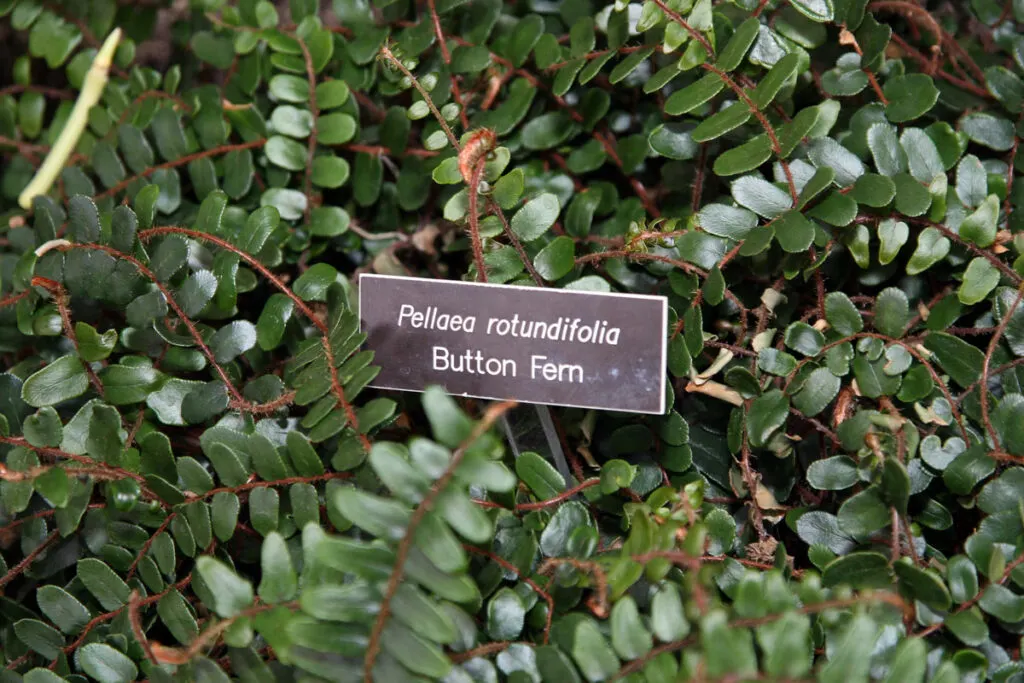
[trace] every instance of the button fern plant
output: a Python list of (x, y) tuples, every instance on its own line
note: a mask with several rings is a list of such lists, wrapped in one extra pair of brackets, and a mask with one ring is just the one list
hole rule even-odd
[[(1024, 364), (1024, 181), (1024, 2), (888, 0), (289, 0), (0, 0), (0, 156), (0, 682), (472, 682), (869, 681), (1024, 681)], [(436, 387), (405, 396), (370, 388), (381, 362), (358, 329), (358, 274), (367, 272), (668, 296), (668, 412), (658, 417), (555, 408), (553, 421), (572, 474), (563, 477), (547, 454), (508, 449), (498, 425), (512, 405), (452, 398)]]

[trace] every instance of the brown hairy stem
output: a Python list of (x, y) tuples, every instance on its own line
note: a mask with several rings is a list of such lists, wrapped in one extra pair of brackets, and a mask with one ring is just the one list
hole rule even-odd
[(485, 434), (502, 415), (517, 404), (512, 400), (491, 405), (476, 425), (469, 436), (459, 448), (455, 450), (445, 471), (436, 481), (413, 512), (396, 552), (395, 561), (381, 601), (380, 607), (372, 628), (364, 659), (364, 683), (373, 683), (373, 667), (380, 650), (380, 641), (385, 624), (390, 613), (390, 605), (404, 574), (405, 565), (415, 537), (416, 530), (428, 512), (432, 509), (437, 498), (449, 484), (468, 450), (478, 438)]
[(148, 177), (157, 171), (174, 168), (189, 164), (193, 161), (204, 158), (222, 155), (234, 151), (259, 148), (266, 144), (266, 139), (261, 138), (247, 142), (235, 144), (229, 144), (187, 155), (176, 160), (152, 166), (137, 174), (130, 177), (108, 189), (94, 196), (93, 200), (97, 200), (117, 195), (139, 179)]
[(370, 445), (369, 439), (359, 432), (358, 421), (355, 408), (346, 397), (342, 386), (338, 378), (333, 353), (330, 347), (328, 327), (313, 311), (308, 305), (257, 259), (225, 240), (210, 234), (185, 228), (170, 226), (164, 226), (141, 231), (138, 238), (144, 242), (156, 235), (172, 233), (185, 235), (191, 238), (212, 243), (235, 254), (266, 279), (276, 288), (291, 299), (297, 309), (320, 331), (332, 378), (332, 390), (345, 412), (349, 423), (357, 434), (365, 450), (369, 451)]

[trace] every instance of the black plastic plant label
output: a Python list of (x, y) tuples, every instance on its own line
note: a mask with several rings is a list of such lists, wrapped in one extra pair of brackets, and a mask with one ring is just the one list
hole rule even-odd
[(366, 347), (375, 352), (374, 363), (382, 368), (371, 387), (419, 392), (435, 383), (452, 394), (488, 399), (511, 399), (523, 402), (655, 414), (665, 411), (665, 386), (667, 299), (659, 296), (552, 289), (364, 274), (359, 279), (361, 329), (368, 335)]

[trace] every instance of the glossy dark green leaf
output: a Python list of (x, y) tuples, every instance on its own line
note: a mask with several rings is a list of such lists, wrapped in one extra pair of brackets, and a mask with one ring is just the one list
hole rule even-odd
[(191, 35), (190, 48), (198, 58), (219, 69), (227, 69), (231, 66), (234, 56), (234, 50), (231, 40), (225, 36), (220, 36), (208, 31), (201, 31)]
[(1007, 151), (1013, 146), (1015, 137), (1013, 124), (1010, 120), (985, 112), (968, 113), (960, 119), (959, 127), (973, 142), (996, 151)]
[(535, 258), (534, 264), (539, 274), (547, 280), (551, 281), (559, 279), (569, 273), (574, 267), (575, 244), (571, 238), (564, 236), (556, 238), (542, 249)]
[(269, 82), (270, 93), (280, 101), (299, 104), (307, 102), (310, 94), (308, 81), (305, 78), (286, 74), (279, 74), (272, 77)]
[(1009, 623), (1015, 623), (1024, 619), (1024, 597), (1015, 593), (1004, 585), (994, 583), (984, 590), (978, 604), (982, 611), (993, 616), (1002, 621)]
[(579, 502), (573, 502), (560, 506), (542, 533), (540, 539), (540, 548), (547, 556), (560, 556), (568, 546), (571, 534), (581, 526), (593, 526), (592, 522), (584, 507)]
[(213, 532), (220, 541), (227, 541), (233, 536), (237, 524), (240, 505), (237, 495), (229, 492), (219, 492), (213, 496), (210, 511)]
[(822, 577), (823, 583), (827, 586), (846, 584), (859, 588), (878, 588), (888, 585), (891, 580), (887, 557), (877, 552), (858, 552), (836, 559), (826, 567)]
[(777, 217), (792, 206), (792, 200), (782, 189), (762, 179), (752, 176), (746, 176), (732, 182), (732, 195), (739, 204), (763, 217), (771, 219)]
[(746, 418), (747, 429), (750, 437), (751, 445), (758, 447), (765, 445), (772, 434), (786, 423), (790, 405), (788, 397), (780, 391), (772, 390), (754, 400), (750, 405)]
[(896, 187), (894, 182), (887, 176), (871, 173), (866, 173), (857, 178), (850, 195), (854, 200), (860, 204), (873, 207), (883, 207), (888, 205), (896, 195)]
[(989, 261), (982, 257), (976, 257), (970, 261), (963, 275), (963, 280), (957, 291), (957, 295), (960, 302), (966, 305), (974, 305), (985, 299), (998, 285), (1001, 276), (997, 268)]
[(516, 461), (516, 472), (519, 477), (541, 501), (552, 498), (565, 489), (565, 481), (554, 467), (548, 461), (538, 454), (533, 452), (524, 452)]
[(533, 119), (524, 126), (522, 132), (523, 141), (528, 149), (537, 150), (549, 149), (565, 141), (573, 131), (573, 125), (569, 116), (563, 112), (552, 112)]
[(265, 601), (273, 603), (286, 601), (292, 599), (297, 589), (298, 581), (285, 540), (280, 534), (272, 532), (264, 539), (261, 551), (261, 562), (262, 576), (258, 591), (260, 598)]
[(838, 511), (838, 521), (843, 532), (857, 539), (863, 539), (887, 525), (890, 521), (889, 508), (886, 504), (881, 489), (877, 486), (872, 486), (846, 499)]
[(722, 111), (721, 111), (702, 121), (691, 133), (693, 140), (699, 143), (705, 142), (719, 138), (747, 122), (751, 118), (752, 113), (745, 103), (739, 102)]
[(609, 76), (609, 80), (613, 85), (623, 80), (637, 69), (654, 52), (653, 48), (649, 48), (636, 51), (631, 53), (625, 58), (621, 60), (611, 72)]
[(515, 66), (522, 66), (541, 37), (544, 27), (543, 19), (539, 15), (529, 14), (517, 22), (511, 35), (506, 54)]
[(951, 248), (951, 241), (935, 228), (927, 228), (919, 234), (916, 247), (907, 264), (907, 273), (912, 276), (923, 272), (946, 257), (949, 253)]
[(976, 210), (965, 218), (960, 228), (960, 233), (964, 238), (980, 247), (989, 247), (995, 239), (997, 230), (996, 224), (999, 214), (999, 201), (995, 195), (989, 195)]
[(528, 202), (511, 217), (511, 230), (524, 241), (531, 241), (543, 235), (557, 219), (560, 211), (560, 206), (557, 196), (546, 192)]
[[(907, 557), (893, 565), (900, 587), (914, 599), (924, 603), (934, 610), (941, 611), (948, 609), (951, 604), (950, 594), (940, 576), (935, 572), (920, 568), (913, 564)], [(1022, 608), (1024, 608), (1024, 601), (1022, 601)], [(1020, 615), (1024, 618), (1024, 612)]]
[(824, 345), (824, 336), (812, 326), (802, 322), (796, 322), (791, 324), (786, 328), (784, 340), (787, 347), (807, 356), (815, 356), (820, 353)]
[(819, 673), (818, 679), (823, 683), (834, 683), (851, 680), (863, 680), (868, 678), (870, 663), (869, 655), (875, 644), (880, 627), (873, 619), (865, 615), (857, 615), (846, 624), (837, 642), (835, 654), (831, 657), (826, 665)]
[(278, 135), (270, 138), (264, 148), (269, 160), (276, 165), (282, 168), (293, 171), (303, 170), (307, 164), (307, 151), (304, 145), (295, 140)]
[(678, 116), (689, 112), (703, 105), (725, 88), (725, 82), (715, 74), (707, 74), (687, 87), (674, 93), (666, 100), (665, 109), (667, 114)]
[(191, 643), (198, 634), (198, 625), (185, 598), (177, 590), (172, 590), (160, 599), (157, 604), (157, 612), (161, 620), (179, 643), (186, 644)]
[(211, 339), (210, 348), (217, 362), (226, 363), (255, 346), (257, 339), (257, 333), (256, 328), (253, 324), (246, 321), (235, 321), (217, 330)]
[(268, 300), (261, 313), (256, 325), (257, 338), (260, 348), (267, 350), (275, 348), (282, 340), (286, 326), (291, 317), (294, 310), (294, 302), (284, 294), (274, 293)]
[(130, 358), (124, 362), (114, 365), (110, 365), (100, 371), (99, 376), (105, 390), (104, 396), (108, 402), (114, 405), (123, 405), (145, 401), (151, 392), (156, 389), (159, 382), (163, 379), (163, 375), (145, 360)]
[(316, 123), (318, 139), (322, 144), (343, 144), (352, 139), (356, 130), (356, 122), (349, 114), (334, 113), (321, 116)]
[(751, 99), (759, 109), (764, 109), (774, 98), (786, 83), (797, 71), (800, 59), (796, 53), (791, 53), (776, 62), (767, 73), (760, 80), (757, 86), (750, 94)]
[(880, 333), (899, 338), (910, 319), (909, 306), (906, 295), (900, 290), (896, 288), (887, 288), (878, 295), (875, 302), (873, 324)]
[(117, 609), (127, 602), (130, 592), (129, 586), (106, 564), (97, 558), (85, 558), (78, 561), (77, 566), (77, 576), (104, 609), (109, 610)]
[(787, 252), (796, 253), (804, 252), (812, 243), (815, 233), (814, 224), (807, 219), (803, 214), (795, 210), (788, 210), (776, 219), (774, 225), (776, 238), (780, 246)]
[(945, 333), (938, 333), (932, 332), (925, 338), (924, 345), (935, 357), (942, 369), (956, 382), (964, 387), (969, 386), (980, 377), (984, 361), (984, 353), (976, 347), (961, 339)]
[(713, 610), (703, 617), (701, 625), (701, 644), (706, 654), (708, 674), (718, 676), (731, 672), (741, 676), (749, 675), (755, 672), (757, 667), (752, 635), (748, 630), (731, 627), (728, 623), (726, 613), (722, 610)]
[(995, 466), (991, 458), (981, 449), (977, 447), (972, 447), (960, 454), (948, 465), (943, 473), (943, 481), (952, 492), (962, 495), (966, 495), (976, 486), (995, 470)]
[(33, 407), (53, 406), (81, 395), (88, 389), (89, 381), (81, 360), (72, 354), (57, 359), (27, 378), (21, 388), (21, 397), (24, 402)]
[(56, 447), (61, 443), (63, 435), (63, 425), (57, 412), (51, 406), (45, 406), (25, 419), (23, 425), (24, 436), (31, 445), (38, 447)]
[(766, 134), (756, 136), (740, 146), (726, 151), (716, 158), (713, 168), (714, 172), (720, 176), (735, 175), (748, 172), (757, 168), (769, 159), (773, 153), (770, 139)]
[(621, 658), (628, 661), (637, 659), (647, 654), (652, 648), (652, 636), (642, 621), (636, 603), (629, 595), (618, 601), (611, 610), (611, 639), (614, 650)]
[(439, 648), (411, 630), (399, 624), (393, 623), (386, 628), (384, 636), (385, 642), (385, 650), (389, 652), (410, 671), (434, 678), (444, 677), (453, 665)]
[(737, 27), (729, 41), (718, 53), (715, 65), (727, 72), (735, 70), (740, 64), (743, 58), (758, 35), (759, 22), (753, 18), (748, 18)]
[(174, 161), (185, 155), (188, 150), (188, 144), (178, 115), (171, 108), (163, 107), (158, 110), (154, 116), (151, 125), (151, 129), (160, 156), (166, 161)]
[(505, 587), (501, 589), (489, 600), (487, 608), (487, 629), (490, 636), (496, 640), (513, 640), (518, 636), (524, 626), (525, 610), (522, 600), (518, 594), (509, 588)]
[(865, 169), (861, 161), (843, 145), (830, 138), (822, 138), (815, 141), (809, 148), (809, 157), (819, 169), (823, 167), (831, 168), (834, 172), (834, 183), (840, 187), (844, 188), (853, 184), (865, 173)]
[(984, 642), (989, 637), (989, 631), (980, 611), (976, 606), (966, 610), (957, 612), (946, 619), (945, 624), (950, 632), (966, 645), (977, 646)]
[(41, 586), (37, 593), (36, 599), (43, 614), (65, 634), (77, 634), (90, 620), (91, 616), (88, 610), (79, 600), (63, 589), (54, 585)]
[(572, 650), (571, 654), (577, 666), (587, 680), (594, 681), (605, 680), (616, 672), (619, 667), (619, 661), (595, 622), (589, 618), (583, 618), (576, 623), (572, 641)]
[(238, 576), (236, 572), (224, 563), (209, 556), (202, 556), (196, 560), (197, 571), (213, 597), (214, 603), (211, 607), (222, 617), (229, 618), (236, 615), (246, 608), (252, 605), (254, 597), (253, 588), (249, 581)]
[(939, 98), (939, 92), (929, 75), (919, 73), (896, 76), (886, 81), (883, 91), (888, 100), (885, 110), (886, 116), (891, 122), (902, 123), (915, 119), (923, 115), (931, 109)]
[(817, 368), (811, 372), (802, 388), (793, 397), (793, 407), (806, 416), (810, 417), (818, 414), (824, 410), (838, 394), (841, 387), (840, 379), (833, 374), (828, 368)]
[(138, 674), (138, 668), (130, 658), (118, 650), (104, 643), (91, 643), (82, 647), (78, 654), (78, 660), (81, 667), (90, 677), (101, 683), (121, 683), (134, 680)]
[(816, 22), (828, 22), (833, 20), (834, 16), (834, 9), (832, 0), (799, 0), (793, 3), (793, 7), (799, 11), (803, 15)]

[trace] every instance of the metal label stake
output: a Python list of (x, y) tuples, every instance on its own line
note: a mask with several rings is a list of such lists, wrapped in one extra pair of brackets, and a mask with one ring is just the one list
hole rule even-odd
[(508, 442), (516, 459), (523, 453), (532, 451), (550, 458), (567, 484), (573, 480), (564, 452), (548, 406), (537, 404), (521, 404), (503, 415), (501, 421)]

